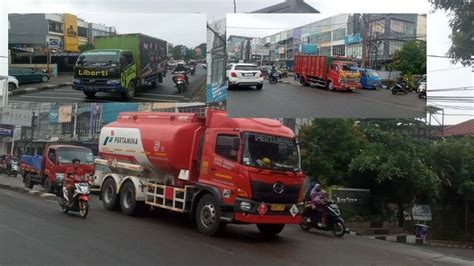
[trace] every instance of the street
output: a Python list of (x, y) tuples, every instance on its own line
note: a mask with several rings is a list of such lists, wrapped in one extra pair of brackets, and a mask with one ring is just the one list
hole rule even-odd
[[(136, 95), (133, 101), (142, 102), (188, 102), (193, 100), (202, 88), (204, 90), (207, 71), (200, 66), (198, 66), (195, 75), (189, 76), (190, 86), (183, 94), (178, 95), (177, 90), (172, 79), (171, 71), (168, 72), (167, 76), (163, 79), (163, 83), (158, 85), (156, 89), (149, 86), (145, 86), (137, 89)], [(58, 88), (36, 92), (10, 96), (9, 101), (42, 102), (54, 102), (59, 103), (82, 102), (103, 102), (124, 101), (121, 95), (116, 95), (109, 93), (97, 93), (95, 98), (91, 99), (86, 99), (85, 95), (80, 91), (73, 90), (71, 86), (64, 86)], [(20, 90), (24, 88), (28, 88), (38, 86), (37, 84), (25, 84), (20, 86)], [(70, 76), (70, 81), (72, 81), (72, 76)]]
[(353, 92), (335, 91), (329, 91), (324, 88), (314, 86), (305, 87), (294, 81), (293, 77), (289, 77), (276, 84), (270, 84), (265, 79), (263, 89), (259, 91), (254, 88), (239, 88), (228, 90), (227, 101), (227, 109), (230, 116), (235, 117), (270, 117), (274, 118), (291, 117), (312, 117), (335, 118), (342, 117), (363, 118), (402, 118), (425, 117), (426, 113), (426, 102), (418, 98), (416, 93), (392, 95), (388, 89), (369, 90), (359, 89)]
[[(212, 265), (224, 263), (228, 265), (408, 265), (472, 265), (472, 262), (414, 246), (369, 239), (364, 237), (347, 235), (342, 239), (334, 237), (329, 233), (315, 232), (304, 232), (296, 225), (288, 226), (276, 239), (263, 239), (254, 225), (230, 225), (224, 234), (214, 238), (201, 235), (190, 223), (188, 217), (160, 210), (151, 212), (148, 216), (138, 218), (125, 216), (119, 212), (105, 211), (97, 196), (91, 195), (91, 209), (88, 217), (84, 220), (75, 214), (63, 214), (55, 201), (42, 199), (23, 193), (0, 188), (0, 257), (0, 265), (20, 265), (29, 264), (40, 265), (79, 264), (128, 265)], [(19, 184), (20, 178), (0, 176), (1, 183)]]

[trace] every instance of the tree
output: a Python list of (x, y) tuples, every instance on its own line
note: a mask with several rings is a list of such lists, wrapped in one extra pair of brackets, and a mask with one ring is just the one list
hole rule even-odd
[(199, 45), (195, 48), (199, 48), (200, 50), (200, 54), (197, 55), (198, 58), (203, 59), (201, 58), (206, 58), (207, 48), (207, 43), (203, 43)]
[(179, 60), (184, 59), (185, 55), (184, 53), (183, 55), (183, 49), (187, 49), (187, 47), (183, 45), (177, 45), (172, 48), (172, 55), (175, 60)]
[(186, 60), (189, 60), (196, 59), (196, 54), (194, 49), (187, 49), (185, 57)]
[(391, 119), (389, 120), (375, 120), (361, 121), (361, 130), (366, 136), (369, 143), (365, 145), (359, 155), (353, 159), (349, 166), (350, 184), (356, 187), (369, 188), (373, 196), (386, 202), (393, 202), (397, 204), (399, 209), (399, 225), (403, 227), (404, 221), (403, 209), (406, 204), (411, 204), (418, 200), (428, 202), (434, 200), (439, 190), (439, 180), (435, 172), (428, 163), (428, 145), (419, 141), (414, 137), (414, 133), (416, 121)]
[(334, 119), (314, 119), (312, 125), (301, 128), (299, 135), (302, 145), (303, 169), (316, 180), (326, 185), (343, 185), (346, 181), (348, 167), (351, 161), (357, 154), (363, 142), (362, 136), (354, 126), (354, 120)]
[(81, 53), (88, 50), (91, 50), (95, 49), (95, 48), (94, 44), (88, 42), (88, 43), (79, 46), (79, 49)]
[(474, 17), (474, 5), (472, 0), (430, 0), (434, 8), (443, 10), (449, 13), (452, 17), (449, 22), (449, 25), (452, 31), (450, 37), (452, 44), (447, 54), (452, 60), (455, 63), (461, 62), (464, 66), (471, 65), (473, 61), (474, 47), (473, 43), (474, 33), (474, 23), (473, 25)]
[(401, 50), (395, 52), (392, 57), (393, 62), (389, 65), (389, 69), (402, 71), (405, 74), (411, 75), (418, 74), (426, 74), (426, 42), (422, 41), (414, 40), (413, 41), (409, 41), (404, 44)]

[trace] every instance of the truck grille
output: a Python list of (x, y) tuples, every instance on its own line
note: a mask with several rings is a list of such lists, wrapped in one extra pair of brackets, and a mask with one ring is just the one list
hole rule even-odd
[(284, 185), (284, 191), (280, 194), (274, 191), (274, 183), (267, 183), (255, 181), (251, 181), (252, 193), (253, 197), (252, 199), (256, 201), (262, 201), (268, 203), (297, 203), (301, 186), (299, 185)]
[(84, 85), (107, 85), (107, 80), (105, 79), (80, 79), (80, 83)]

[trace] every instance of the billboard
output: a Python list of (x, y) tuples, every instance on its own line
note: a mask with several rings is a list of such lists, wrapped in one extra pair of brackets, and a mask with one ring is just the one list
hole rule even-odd
[(77, 16), (70, 14), (64, 14), (64, 50), (70, 52), (77, 52), (79, 51), (78, 46), (78, 33), (77, 20)]
[(58, 112), (58, 122), (61, 123), (66, 123), (71, 122), (72, 118), (72, 106), (60, 106)]
[(7, 137), (12, 137), (14, 136), (15, 126), (13, 125), (8, 125), (0, 124), (0, 136)]
[(32, 122), (33, 112), (30, 110), (16, 109), (8, 107), (4, 107), (3, 109), (2, 118), (2, 124), (25, 126), (30, 127)]

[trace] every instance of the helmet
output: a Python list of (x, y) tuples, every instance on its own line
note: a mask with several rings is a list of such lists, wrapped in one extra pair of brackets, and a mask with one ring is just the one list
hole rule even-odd
[(315, 191), (320, 192), (321, 190), (321, 185), (320, 184), (316, 184), (314, 188), (315, 188)]
[(266, 157), (262, 159), (264, 165), (269, 165), (271, 161), (270, 160), (270, 159)]

